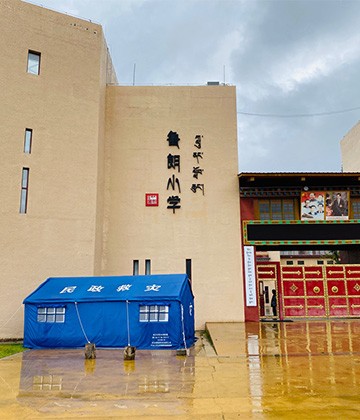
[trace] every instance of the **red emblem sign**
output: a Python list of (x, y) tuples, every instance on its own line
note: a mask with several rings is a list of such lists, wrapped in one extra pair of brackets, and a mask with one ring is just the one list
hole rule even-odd
[(145, 205), (148, 206), (158, 206), (159, 204), (159, 194), (157, 193), (146, 193), (145, 196)]

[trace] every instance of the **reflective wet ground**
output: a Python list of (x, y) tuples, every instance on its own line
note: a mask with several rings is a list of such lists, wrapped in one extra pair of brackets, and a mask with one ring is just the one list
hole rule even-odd
[(212, 348), (206, 339), (200, 337), (188, 356), (178, 356), (172, 351), (137, 351), (135, 361), (124, 361), (122, 350), (97, 350), (97, 360), (85, 360), (83, 350), (34, 350), (0, 360), (0, 419), (52, 419), (73, 418), (96, 419), (121, 418), (134, 419), (146, 416), (146, 419), (302, 419), (360, 419), (360, 320), (343, 321), (313, 322), (207, 324), (216, 350)]

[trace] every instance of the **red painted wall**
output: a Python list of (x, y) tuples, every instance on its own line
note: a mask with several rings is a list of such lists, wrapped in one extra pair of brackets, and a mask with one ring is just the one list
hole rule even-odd
[[(246, 220), (254, 220), (254, 200), (251, 198), (240, 198), (240, 209), (241, 221)], [(254, 307), (246, 307), (246, 297), (244, 293), (245, 321), (259, 321), (259, 311), (258, 306)], [(244, 263), (243, 265), (243, 274), (244, 290), (246, 294), (245, 284), (245, 280)], [(243, 239), (243, 230), (241, 224), (241, 233)], [(259, 304), (258, 299), (257, 295), (257, 304)], [(242, 259), (243, 257), (243, 251), (242, 253)], [(256, 253), (256, 247), (255, 250)]]
[(253, 220), (255, 216), (254, 215), (254, 199), (248, 198), (241, 198), (240, 201), (240, 210), (241, 220)]

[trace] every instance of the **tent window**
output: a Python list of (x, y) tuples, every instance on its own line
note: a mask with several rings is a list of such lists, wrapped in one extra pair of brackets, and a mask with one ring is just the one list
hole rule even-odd
[(169, 316), (169, 306), (167, 305), (141, 305), (140, 308), (140, 312), (139, 321), (142, 322), (168, 322)]
[(37, 322), (54, 323), (64, 323), (65, 321), (65, 307), (39, 307), (37, 310)]

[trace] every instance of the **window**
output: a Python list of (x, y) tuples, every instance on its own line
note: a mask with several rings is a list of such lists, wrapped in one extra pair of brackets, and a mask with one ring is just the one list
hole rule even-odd
[(139, 317), (139, 321), (142, 322), (168, 322), (169, 316), (169, 306), (167, 305), (142, 305), (140, 306)]
[(298, 260), (297, 263), (299, 265), (304, 265), (304, 261), (302, 260)]
[(358, 199), (353, 199), (351, 200), (352, 214), (352, 218), (355, 219), (360, 219), (360, 200)]
[(133, 260), (133, 275), (139, 275), (139, 260)]
[(293, 261), (292, 260), (288, 260), (287, 262), (286, 260), (286, 265), (293, 265)]
[(273, 200), (258, 200), (258, 210), (259, 216), (258, 214), (260, 220), (295, 220), (295, 208), (294, 201), (290, 199), (286, 199), (282, 200), (281, 199)]
[(145, 259), (145, 273), (146, 275), (150, 275), (151, 273), (151, 260), (147, 259), (146, 261)]
[(23, 168), (22, 171), (21, 191), (20, 208), (20, 213), (27, 213), (28, 192), (29, 176), (29, 168)]
[(319, 265), (323, 265), (324, 263), (324, 261), (322, 260), (317, 260), (317, 264)]
[(327, 264), (331, 264), (329, 265), (334, 264), (334, 261), (333, 260), (329, 260), (328, 259)]
[(65, 307), (40, 307), (38, 308), (37, 309), (37, 321), (43, 323), (64, 323), (65, 321)]
[(26, 128), (25, 130), (24, 147), (24, 153), (30, 154), (31, 153), (32, 141), (32, 129), (30, 129)]
[(40, 74), (40, 61), (41, 53), (29, 50), (28, 52), (27, 71), (27, 72), (31, 74), (38, 75)]
[(186, 259), (186, 273), (191, 283), (192, 269), (192, 260), (190, 259)]

